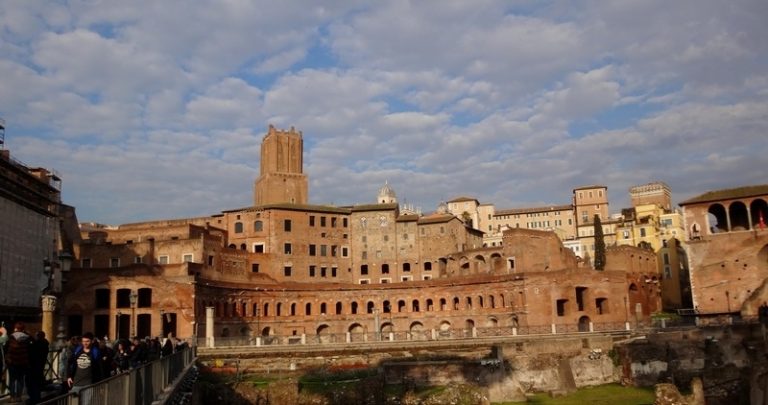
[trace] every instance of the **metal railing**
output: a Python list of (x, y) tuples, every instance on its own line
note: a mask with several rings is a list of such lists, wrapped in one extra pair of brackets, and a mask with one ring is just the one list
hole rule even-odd
[(92, 405), (135, 404), (148, 405), (153, 403), (181, 374), (184, 370), (194, 362), (196, 349), (187, 347), (171, 355), (108, 378), (95, 384), (83, 388), (76, 392), (71, 392), (46, 401), (41, 404), (66, 405), (72, 405), (87, 404)]
[[(565, 334), (596, 332), (594, 333), (624, 332), (628, 331), (626, 322), (607, 322), (590, 324), (563, 324), (508, 327), (486, 327), (458, 329), (454, 328), (440, 329), (422, 329), (399, 331), (391, 331), (356, 333), (325, 333), (317, 335), (275, 335), (263, 336), (217, 337), (213, 338), (213, 347), (248, 346), (275, 346), (343, 344), (370, 342), (396, 342), (419, 341), (452, 340), (513, 336)], [(200, 347), (210, 347), (211, 339), (199, 337), (197, 342)]]

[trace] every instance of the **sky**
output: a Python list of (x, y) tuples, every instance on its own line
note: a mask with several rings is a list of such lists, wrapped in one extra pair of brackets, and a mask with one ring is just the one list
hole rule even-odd
[(309, 177), (311, 204), (351, 205), (374, 202), (379, 188), (387, 181), (404, 201), (430, 213), (443, 201), (466, 195), (503, 209), (570, 203), (573, 188), (594, 184), (607, 185), (612, 213), (629, 206), (628, 188), (656, 180), (668, 183), (675, 203), (710, 190), (768, 183), (768, 4), (765, 0), (613, 1), (381, 1), (375, 2), (307, 1), (5, 0), (0, 3), (0, 116), (6, 121), (5, 148), (26, 165), (57, 170), (62, 178), (63, 202), (76, 207), (78, 220), (113, 224), (208, 215), (253, 204), (253, 184), (259, 173), (259, 145), (269, 125), (300, 130), (304, 136), (304, 171)]

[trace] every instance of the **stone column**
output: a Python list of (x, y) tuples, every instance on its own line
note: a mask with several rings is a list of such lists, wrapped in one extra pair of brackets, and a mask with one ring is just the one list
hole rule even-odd
[(206, 307), (206, 347), (214, 347), (214, 307)]
[(41, 297), (42, 311), (43, 312), (42, 319), (42, 330), (45, 334), (47, 339), (52, 340), (54, 336), (53, 322), (54, 312), (56, 308), (57, 297), (50, 295), (44, 295)]

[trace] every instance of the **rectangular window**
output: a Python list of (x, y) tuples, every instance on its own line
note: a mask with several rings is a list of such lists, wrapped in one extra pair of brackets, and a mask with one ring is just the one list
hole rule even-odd
[(284, 274), (286, 277), (290, 277), (292, 272), (292, 267), (290, 266), (285, 266), (284, 269)]
[(89, 258), (82, 258), (81, 261), (81, 268), (91, 268), (91, 259)]
[(336, 267), (332, 267), (331, 269), (331, 273), (333, 278), (337, 277), (337, 269)]
[(667, 279), (671, 279), (672, 277), (671, 269), (670, 266), (664, 266), (664, 278)]
[(363, 251), (361, 254), (361, 259), (363, 260), (367, 260), (367, 251)]
[(314, 227), (315, 225), (315, 216), (309, 216), (309, 225), (310, 227)]
[(565, 299), (557, 299), (556, 304), (557, 316), (565, 316), (566, 306), (567, 300)]
[(193, 254), (184, 254), (182, 258), (182, 262), (193, 262)]
[(391, 279), (389, 278), (381, 278), (380, 281), (381, 285), (382, 284), (390, 283), (391, 281)]
[(285, 243), (284, 246), (284, 254), (288, 255), (292, 254), (292, 248), (291, 243)]
[(110, 267), (112, 268), (116, 268), (120, 267), (120, 260), (121, 259), (114, 257), (110, 259)]
[(309, 256), (316, 256), (316, 245), (312, 244), (310, 244), (309, 247)]
[(259, 263), (252, 263), (251, 266), (251, 271), (254, 273), (259, 273)]
[(135, 264), (141, 264), (142, 262), (142, 257), (140, 256), (135, 256), (134, 261)]
[(348, 227), (348, 218), (342, 218), (342, 225), (344, 228)]
[(162, 255), (158, 257), (158, 263), (161, 264), (168, 264), (169, 262), (169, 256), (165, 255)]
[(331, 220), (331, 227), (335, 228), (337, 225), (337, 219), (336, 217), (332, 217)]
[(645, 237), (646, 235), (646, 230), (645, 228), (641, 228), (640, 231), (640, 235), (641, 237)]
[(322, 278), (326, 278), (327, 276), (327, 268), (325, 267), (321, 267), (320, 275)]
[(664, 253), (663, 256), (663, 264), (668, 265), (670, 264), (669, 255), (668, 253)]
[(370, 281), (367, 279), (361, 279), (359, 280), (360, 284), (369, 284)]
[(367, 275), (368, 273), (368, 265), (361, 265), (361, 275)]
[(342, 257), (348, 257), (349, 255), (348, 247), (342, 247)]
[(430, 275), (423, 275), (423, 280), (431, 280), (432, 276)]
[(284, 231), (287, 232), (291, 232), (291, 221), (290, 219), (286, 219), (285, 221), (284, 219)]
[(402, 282), (406, 282), (411, 281), (412, 277), (413, 276), (402, 276), (401, 279)]
[(327, 256), (327, 246), (325, 245), (321, 245), (320, 248), (320, 255), (323, 256)]
[(264, 253), (264, 243), (257, 243), (253, 245), (253, 249), (254, 253)]
[(213, 255), (209, 255), (208, 258), (208, 266), (213, 266), (214, 264), (214, 257)]
[(336, 257), (338, 253), (338, 246), (334, 245), (332, 245), (331, 248), (331, 255), (332, 257)]
[(110, 306), (110, 289), (96, 289), (95, 292), (96, 309), (108, 309)]
[(309, 277), (315, 277), (316, 266), (312, 265), (310, 266), (309, 267)]
[(320, 219), (320, 225), (321, 227), (325, 227), (326, 225), (326, 218), (325, 216), (321, 216)]

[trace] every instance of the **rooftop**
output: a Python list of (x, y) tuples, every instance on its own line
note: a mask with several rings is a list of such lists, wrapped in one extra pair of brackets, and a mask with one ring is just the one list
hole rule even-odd
[(679, 203), (680, 206), (700, 203), (720, 201), (758, 196), (763, 196), (768, 195), (768, 184), (764, 185), (760, 185), (746, 186), (735, 188), (710, 191), (700, 195)]

